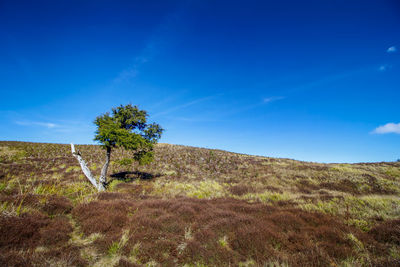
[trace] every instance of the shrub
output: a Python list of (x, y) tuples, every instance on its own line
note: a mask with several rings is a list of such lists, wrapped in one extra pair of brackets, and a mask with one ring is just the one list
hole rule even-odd
[(380, 242), (387, 243), (391, 243), (400, 246), (400, 219), (395, 219), (397, 220), (389, 220), (378, 225), (374, 227), (370, 230), (370, 232), (375, 239), (376, 240)]

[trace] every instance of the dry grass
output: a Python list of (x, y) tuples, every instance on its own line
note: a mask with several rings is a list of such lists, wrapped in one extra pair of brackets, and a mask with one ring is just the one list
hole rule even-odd
[[(14, 142), (0, 142), (0, 265), (5, 266), (194, 266), (392, 266), (400, 265), (400, 162), (345, 164), (323, 164), (237, 154), (223, 151), (163, 144), (157, 145), (155, 161), (145, 167), (128, 160), (130, 153), (120, 149), (112, 153), (109, 192), (98, 194), (84, 177), (75, 159), (71, 156), (69, 145)], [(98, 146), (80, 144), (79, 149), (94, 173), (99, 175), (105, 152)]]

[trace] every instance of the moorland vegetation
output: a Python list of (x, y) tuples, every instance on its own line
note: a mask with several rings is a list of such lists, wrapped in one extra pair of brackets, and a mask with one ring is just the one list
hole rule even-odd
[[(154, 145), (154, 160), (146, 166), (131, 160), (133, 151), (115, 147), (110, 160), (107, 192), (98, 192), (84, 176), (68, 145), (3, 141), (0, 145), (0, 266), (400, 266), (400, 162), (345, 164), (324, 164), (246, 155), (217, 150), (166, 144)], [(100, 175), (105, 151), (99, 145), (77, 145), (93, 174)]]

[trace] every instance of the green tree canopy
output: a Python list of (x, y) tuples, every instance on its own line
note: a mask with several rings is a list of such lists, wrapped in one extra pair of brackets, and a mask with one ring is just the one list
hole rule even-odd
[(163, 130), (159, 124), (147, 122), (148, 115), (145, 110), (141, 110), (136, 106), (129, 104), (125, 106), (121, 105), (118, 107), (112, 109), (111, 113), (108, 112), (96, 118), (94, 122), (97, 127), (96, 134), (94, 140), (100, 142), (106, 150), (111, 152), (111, 148), (121, 147), (134, 152), (134, 159), (143, 164), (150, 162), (153, 158), (153, 146), (160, 138)]
[(141, 110), (136, 106), (129, 104), (125, 106), (121, 105), (119, 107), (113, 108), (111, 113), (106, 113), (97, 117), (94, 122), (97, 127), (96, 134), (94, 140), (100, 142), (106, 150), (106, 160), (102, 168), (98, 182), (91, 172), (86, 163), (83, 159), (80, 152), (75, 150), (75, 146), (71, 143), (71, 149), (73, 156), (77, 159), (81, 166), (82, 170), (90, 182), (100, 191), (106, 190), (107, 184), (107, 172), (110, 161), (112, 149), (118, 147), (122, 147), (133, 152), (133, 158), (141, 164), (150, 163), (154, 156), (153, 147), (160, 138), (163, 131), (160, 125), (153, 123), (147, 123), (147, 119), (148, 115), (146, 111)]

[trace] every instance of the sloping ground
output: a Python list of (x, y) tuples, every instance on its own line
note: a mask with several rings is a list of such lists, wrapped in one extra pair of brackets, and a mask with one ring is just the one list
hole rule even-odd
[[(0, 142), (0, 266), (230, 266), (400, 266), (400, 163), (336, 164), (322, 164), (238, 154), (222, 151), (163, 144), (156, 145), (156, 160), (148, 166), (138, 166), (130, 160), (128, 151), (118, 150), (112, 154), (109, 192), (98, 194), (83, 175), (77, 162), (71, 155), (69, 145), (11, 142)], [(78, 147), (94, 173), (99, 174), (105, 153), (99, 146), (87, 145)]]

